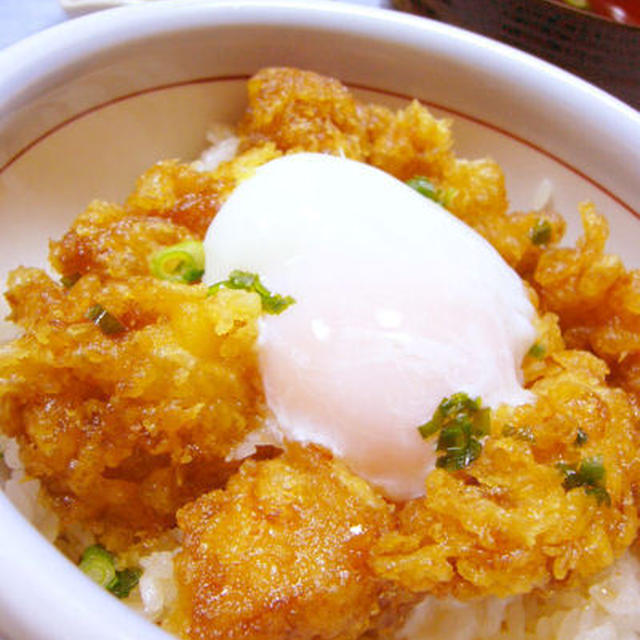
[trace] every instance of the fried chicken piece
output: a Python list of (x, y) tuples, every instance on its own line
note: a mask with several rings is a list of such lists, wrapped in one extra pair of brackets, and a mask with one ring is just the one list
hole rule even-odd
[(125, 209), (128, 213), (162, 217), (187, 227), (196, 237), (202, 239), (211, 221), (221, 206), (238, 183), (252, 174), (255, 169), (266, 162), (279, 156), (280, 152), (271, 144), (267, 143), (253, 146), (229, 161), (222, 163), (212, 171), (199, 171), (191, 165), (174, 162), (160, 162), (146, 172), (138, 179), (134, 192), (130, 195), (125, 204)]
[(403, 609), (415, 598), (401, 593), (386, 581), (375, 576), (368, 565), (369, 552), (376, 539), (392, 525), (392, 508), (364, 482), (327, 454), (314, 447), (291, 446), (282, 457), (263, 462), (246, 462), (224, 490), (212, 492), (180, 510), (177, 522), (184, 533), (183, 551), (176, 559), (177, 582), (180, 586), (180, 607), (173, 624), (181, 634), (193, 640), (220, 638), (235, 639), (356, 639), (368, 630), (375, 629), (383, 633), (388, 625), (401, 622)]
[[(607, 302), (607, 298), (613, 285), (624, 275), (625, 270), (619, 257), (604, 254), (604, 250), (608, 234), (608, 224), (605, 218), (597, 213), (593, 205), (584, 204), (579, 207), (585, 234), (578, 240), (576, 248), (560, 248), (546, 251), (539, 261), (533, 277), (533, 283), (537, 290), (544, 308), (556, 313), (560, 318), (564, 332), (572, 328), (567, 337), (581, 332), (575, 329), (583, 323), (585, 318), (593, 319), (595, 324), (600, 324), (603, 318), (611, 314), (611, 310)], [(590, 347), (594, 347), (594, 340), (581, 343)], [(577, 346), (579, 339), (578, 335), (571, 341)]]
[(366, 134), (368, 144), (365, 161), (393, 175), (402, 181), (418, 175), (428, 176), (434, 183), (440, 183), (443, 179), (447, 168), (454, 160), (452, 149), (451, 122), (446, 119), (436, 119), (425, 106), (414, 100), (406, 107), (395, 111), (379, 105), (359, 105), (359, 110), (366, 127)]
[(267, 68), (257, 73), (248, 82), (248, 106), (239, 126), (242, 148), (250, 148), (272, 142), (280, 151), (289, 153), (305, 151), (338, 154), (357, 160), (366, 160), (366, 129), (362, 121), (356, 101), (349, 91), (337, 80), (309, 72), (286, 68)]
[(160, 162), (142, 175), (124, 207), (95, 200), (75, 221), (67, 233), (58, 241), (51, 243), (50, 260), (55, 269), (64, 276), (78, 276), (89, 272), (115, 278), (123, 279), (131, 275), (149, 275), (148, 260), (156, 251), (179, 242), (201, 238), (222, 202), (223, 197), (232, 185), (212, 174), (199, 172), (176, 162)]
[(369, 163), (405, 180), (417, 174), (425, 174), (440, 181), (446, 168), (453, 160), (451, 149), (450, 121), (435, 119), (427, 108), (415, 101), (397, 112), (379, 105), (369, 105), (358, 102), (350, 91), (337, 80), (311, 72), (288, 68), (268, 68), (259, 72), (248, 81), (249, 104), (239, 127), (243, 149), (270, 141), (283, 153), (312, 152), (329, 153)]
[(640, 405), (640, 271), (625, 269), (619, 257), (605, 252), (605, 246), (609, 233), (607, 220), (595, 211), (594, 205), (582, 204), (580, 209), (584, 231), (575, 248), (556, 248), (547, 250), (540, 259), (530, 281), (539, 293), (542, 308), (555, 312), (559, 316), (563, 334), (569, 346), (591, 350), (606, 361), (612, 372), (611, 380), (631, 393), (637, 405)]
[(51, 260), (55, 269), (65, 277), (72, 279), (89, 272), (107, 277), (122, 279), (132, 276), (149, 275), (149, 260), (152, 255), (165, 247), (196, 238), (186, 227), (158, 217), (150, 217), (139, 215), (128, 215), (121, 207), (101, 201), (94, 201), (74, 222), (71, 228), (60, 241), (51, 243)]
[[(624, 391), (606, 386), (606, 364), (588, 352), (558, 350), (548, 354), (532, 388), (537, 397), (536, 403), (514, 408), (505, 406), (493, 412), (491, 432), (477, 460), (468, 468), (454, 472), (436, 468), (427, 478), (425, 499), (409, 501), (399, 512), (397, 530), (385, 535), (375, 547), (372, 565), (378, 574), (409, 590), (461, 597), (494, 594), (502, 597), (531, 591), (535, 587), (558, 586), (595, 575), (626, 550), (637, 534), (638, 522), (633, 492), (639, 480), (637, 416)], [(603, 472), (601, 482), (567, 484), (568, 475), (580, 470), (583, 464)]]
[(253, 173), (256, 167), (280, 155), (272, 144), (247, 151), (209, 172), (198, 171), (190, 165), (171, 161), (159, 162), (144, 173), (138, 180), (135, 187), (123, 207), (97, 200), (91, 203), (85, 212), (78, 216), (69, 230), (60, 240), (51, 243), (50, 258), (53, 267), (64, 276), (75, 277), (88, 273), (116, 279), (125, 279), (130, 276), (149, 275), (149, 258), (162, 248), (187, 240), (201, 240), (213, 218), (236, 184)]
[[(60, 241), (51, 243), (51, 262), (71, 288), (66, 289), (38, 270), (19, 269), (11, 276), (7, 297), (12, 309), (11, 320), (25, 328), (26, 334), (0, 353), (0, 413), (3, 431), (18, 438), (27, 473), (40, 480), (51, 502), (65, 523), (80, 522), (90, 527), (111, 548), (118, 549), (174, 526), (176, 509), (204, 492), (223, 485), (240, 463), (225, 461), (236, 445), (263, 422), (264, 402), (254, 346), (261, 303), (255, 294), (225, 291), (209, 299), (204, 287), (172, 284), (150, 277), (150, 259), (159, 249), (187, 240), (201, 239), (211, 219), (236, 184), (253, 173), (256, 167), (281, 154), (270, 144), (247, 151), (211, 172), (199, 172), (190, 166), (172, 161), (158, 163), (143, 175), (123, 207), (94, 200)], [(116, 335), (104, 335), (86, 315), (97, 303), (127, 330)]]
[[(247, 434), (261, 424), (264, 403), (254, 347), (261, 305), (257, 294), (226, 290), (208, 298), (204, 286), (175, 284), (148, 277), (132, 277), (126, 282), (102, 282), (94, 275), (85, 275), (68, 290), (51, 280), (43, 271), (20, 268), (10, 276), (8, 298), (12, 308), (12, 319), (25, 329), (25, 334), (0, 352), (0, 423), (7, 434), (18, 439), (27, 474), (41, 480), (63, 521), (87, 523), (112, 549), (175, 525), (176, 508), (202, 493), (223, 484), (238, 464), (225, 462), (226, 456)], [(87, 317), (87, 310), (99, 303), (124, 329), (115, 333), (104, 332)]]

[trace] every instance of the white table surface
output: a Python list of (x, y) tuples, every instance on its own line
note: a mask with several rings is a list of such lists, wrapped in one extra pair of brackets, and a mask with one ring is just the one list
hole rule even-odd
[[(32, 34), (71, 18), (65, 12), (60, 6), (57, 0), (0, 0), (0, 49), (4, 48), (17, 41)], [(371, 6), (390, 7), (390, 0), (345, 0), (353, 3)]]

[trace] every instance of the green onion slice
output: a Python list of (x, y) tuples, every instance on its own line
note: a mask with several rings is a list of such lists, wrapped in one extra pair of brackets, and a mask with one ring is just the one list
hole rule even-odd
[(533, 358), (537, 359), (541, 359), (545, 357), (546, 353), (546, 349), (544, 345), (540, 343), (536, 342), (531, 347), (528, 351), (528, 355)]
[(80, 278), (81, 274), (76, 272), (76, 273), (71, 274), (60, 277), (60, 283), (67, 289), (72, 287)]
[(582, 487), (588, 495), (593, 495), (599, 504), (611, 505), (611, 499), (605, 484), (606, 472), (601, 458), (595, 457), (582, 460), (579, 465), (573, 464), (559, 463), (557, 466), (558, 470), (565, 476), (562, 485), (566, 492), (576, 488)]
[(138, 568), (127, 568), (120, 571), (116, 571), (116, 580), (114, 584), (106, 588), (117, 597), (121, 599), (128, 597), (130, 593), (137, 585), (142, 574), (142, 570)]
[(427, 177), (418, 175), (406, 180), (406, 184), (422, 195), (440, 204), (445, 207), (448, 207), (457, 193), (455, 189), (451, 188), (447, 189), (437, 188)]
[(576, 437), (574, 443), (577, 446), (582, 446), (586, 444), (588, 440), (588, 435), (582, 428), (578, 428), (576, 433)]
[(548, 220), (540, 219), (530, 228), (529, 235), (531, 241), (534, 245), (539, 246), (547, 245), (552, 240), (552, 227)]
[(126, 327), (113, 315), (109, 312), (100, 304), (94, 304), (87, 312), (87, 317), (106, 335), (112, 335), (120, 333), (126, 330)]
[(283, 296), (279, 294), (270, 292), (262, 283), (258, 275), (249, 272), (238, 270), (234, 270), (229, 275), (228, 279), (211, 285), (208, 290), (208, 294), (212, 295), (218, 292), (222, 287), (231, 289), (244, 290), (257, 293), (260, 297), (263, 311), (268, 314), (277, 315), (281, 313), (296, 302), (292, 296)]
[(86, 548), (81, 557), (79, 568), (98, 585), (106, 589), (119, 598), (127, 598), (132, 590), (137, 585), (142, 574), (141, 568), (127, 568), (123, 570), (116, 570), (114, 556), (99, 543)]
[(117, 580), (115, 565), (112, 555), (101, 545), (96, 544), (88, 547), (83, 553), (78, 567), (90, 578), (97, 584), (105, 588), (109, 588)]
[(150, 259), (149, 264), (151, 272), (155, 277), (176, 282), (191, 283), (200, 280), (204, 272), (205, 262), (205, 256), (203, 244), (197, 241), (186, 241), (161, 250), (153, 255)]
[(421, 436), (426, 439), (439, 432), (436, 450), (439, 454), (435, 466), (451, 471), (455, 471), (465, 468), (478, 458), (482, 450), (481, 437), (490, 434), (490, 408), (482, 407), (480, 398), (472, 399), (462, 391), (442, 400), (431, 420), (417, 428)]

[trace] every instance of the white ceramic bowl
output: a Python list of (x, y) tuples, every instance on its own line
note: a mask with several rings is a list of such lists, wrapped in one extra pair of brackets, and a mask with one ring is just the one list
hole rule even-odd
[[(555, 205), (569, 220), (570, 237), (578, 233), (577, 202), (591, 198), (612, 223), (612, 246), (629, 264), (638, 265), (640, 194), (640, 114), (613, 98), (570, 75), (515, 50), (441, 24), (398, 13), (335, 3), (241, 1), (211, 3), (179, 1), (109, 11), (69, 22), (0, 52), (0, 277), (19, 264), (45, 266), (48, 238), (58, 236), (93, 197), (122, 200), (138, 174), (159, 158), (171, 157), (191, 158), (203, 148), (203, 131), (209, 120), (234, 120), (243, 108), (245, 77), (265, 65), (293, 65), (332, 75), (357, 89), (361, 96), (393, 105), (414, 96), (454, 118), (458, 152), (469, 157), (493, 155), (504, 167), (513, 208), (528, 207), (545, 177), (553, 183)], [(36, 532), (0, 494), (0, 637), (9, 640), (158, 640), (167, 636), (92, 584)]]

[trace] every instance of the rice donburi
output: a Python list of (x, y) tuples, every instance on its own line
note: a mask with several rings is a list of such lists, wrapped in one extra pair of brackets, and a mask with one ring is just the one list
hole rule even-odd
[[(95, 200), (49, 248), (56, 279), (40, 269), (20, 267), (10, 274), (6, 296), (21, 335), (0, 350), (0, 421), (8, 470), (38, 482), (40, 504), (56, 517), (54, 543), (93, 577), (165, 628), (183, 638), (274, 638), (444, 637), (460, 624), (471, 638), (558, 637), (561, 626), (589, 609), (586, 632), (609, 624), (617, 638), (640, 625), (595, 615), (594, 585), (622, 583), (637, 590), (636, 561), (640, 360), (640, 276), (605, 251), (607, 221), (588, 202), (580, 206), (584, 232), (575, 247), (559, 247), (566, 223), (553, 209), (510, 213), (501, 168), (490, 159), (468, 161), (454, 155), (449, 121), (436, 119), (417, 101), (397, 111), (358, 102), (340, 82), (305, 71), (270, 67), (249, 79), (247, 110), (224, 146), (230, 151), (220, 164), (161, 161), (143, 174), (122, 206)], [(205, 281), (204, 234), (215, 233), (217, 214), (266, 167), (297, 155), (322, 154), (369, 165), (412, 187), (410, 198), (433, 200), (484, 238), (497, 251), (530, 309), (530, 339), (517, 353), (516, 373), (523, 388), (519, 402), (486, 402), (469, 388), (452, 388), (410, 426), (411, 434), (434, 458), (417, 495), (395, 496), (320, 438), (284, 431), (264, 376), (264, 327), (269, 313), (285, 320), (303, 307), (301, 295), (242, 265), (215, 283)], [(145, 595), (154, 578), (165, 594), (152, 603)], [(490, 319), (503, 315), (491, 301), (481, 311)], [(18, 492), (20, 484), (8, 478), (4, 490)], [(478, 327), (481, 316), (469, 314), (465, 322)], [(367, 446), (365, 432), (355, 449)]]

